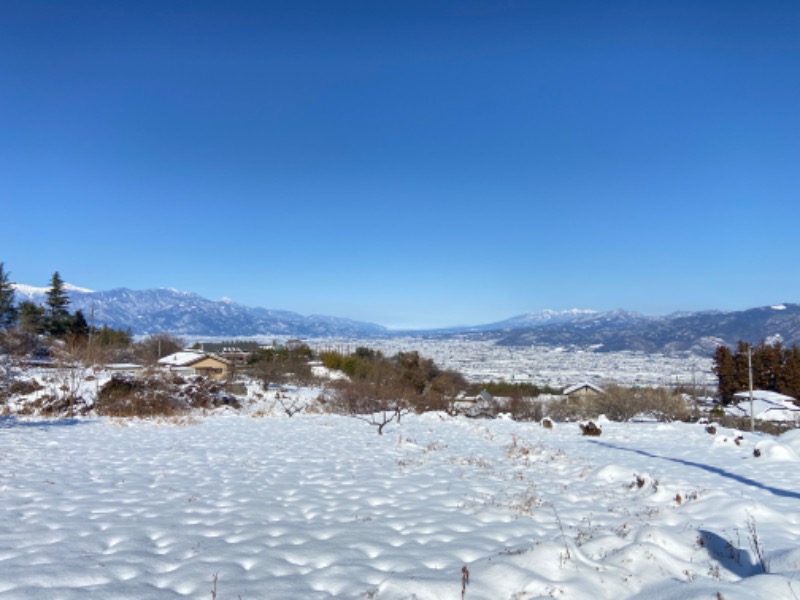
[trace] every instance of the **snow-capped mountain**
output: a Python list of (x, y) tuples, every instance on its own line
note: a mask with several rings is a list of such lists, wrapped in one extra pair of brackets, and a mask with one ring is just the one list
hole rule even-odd
[[(31, 300), (35, 302), (38, 302), (45, 297), (49, 289), (49, 288), (38, 287), (22, 284), (12, 284), (12, 286), (15, 290), (15, 295), (18, 302), (24, 300)], [(79, 287), (65, 282), (64, 289), (69, 293), (93, 293), (93, 291), (88, 289)]]
[[(93, 320), (96, 326), (106, 325), (116, 328), (130, 329), (134, 334), (147, 334), (166, 331), (181, 335), (229, 336), (280, 335), (311, 337), (344, 336), (369, 336), (385, 334), (386, 329), (378, 325), (341, 318), (316, 315), (304, 316), (294, 312), (245, 307), (227, 298), (219, 301), (212, 301), (194, 293), (165, 288), (144, 290), (118, 289), (96, 292), (65, 284), (69, 296), (71, 308), (82, 311), (87, 321)], [(47, 289), (14, 284), (17, 300), (29, 300), (39, 303), (44, 301)]]
[(785, 345), (800, 344), (800, 304), (783, 304), (776, 306), (726, 312), (720, 311), (682, 312), (660, 317), (645, 316), (638, 313), (620, 310), (579, 316), (567, 322), (543, 325), (539, 327), (496, 332), (492, 334), (498, 344), (507, 346), (534, 345), (589, 347), (601, 351), (616, 351), (629, 350), (649, 352), (677, 352), (690, 351), (701, 354), (711, 353), (720, 344), (733, 346), (740, 340), (755, 343), (765, 340), (781, 340)]
[(543, 311), (523, 314), (498, 322), (474, 327), (475, 330), (508, 330), (537, 328), (543, 326), (570, 322), (583, 317), (596, 315), (598, 311), (592, 310), (574, 308), (569, 310), (557, 311), (548, 309)]
[[(800, 305), (786, 303), (740, 311), (677, 312), (666, 316), (648, 316), (625, 310), (599, 311), (580, 309), (527, 313), (491, 324), (435, 330), (408, 332), (391, 331), (380, 325), (324, 315), (305, 316), (289, 311), (246, 307), (226, 298), (215, 302), (193, 293), (169, 289), (132, 290), (123, 288), (98, 293), (67, 284), (72, 310), (81, 309), (88, 321), (117, 328), (129, 328), (135, 335), (166, 331), (185, 336), (222, 336), (284, 335), (295, 337), (339, 337), (362, 338), (397, 335), (433, 338), (455, 336), (493, 340), (500, 346), (529, 346), (534, 345), (585, 348), (597, 351), (690, 352), (709, 354), (720, 344), (733, 346), (740, 340), (757, 343), (763, 340), (781, 340), (785, 345), (800, 344)], [(17, 300), (44, 301), (47, 289), (15, 284)]]

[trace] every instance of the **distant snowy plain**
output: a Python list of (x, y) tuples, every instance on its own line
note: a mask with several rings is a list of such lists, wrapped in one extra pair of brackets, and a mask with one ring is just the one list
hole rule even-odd
[[(572, 598), (709, 599), (795, 599), (800, 598), (800, 431), (774, 438), (737, 432), (723, 429), (711, 436), (701, 424), (605, 423), (599, 438), (582, 437), (577, 424), (557, 424), (554, 429), (502, 419), (473, 420), (436, 413), (406, 416), (380, 437), (368, 423), (343, 416), (238, 414), (222, 409), (215, 414), (172, 420), (85, 419), (54, 421), (0, 417), (0, 598), (29, 599), (197, 598), (288, 599), (369, 598), (401, 600)], [(462, 596), (462, 568), (467, 566), (471, 577)]]

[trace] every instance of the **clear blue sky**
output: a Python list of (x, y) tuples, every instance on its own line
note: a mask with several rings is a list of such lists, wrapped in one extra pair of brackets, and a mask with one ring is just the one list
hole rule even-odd
[(205, 2), (193, 0), (148, 2), (0, 0), (0, 257), (14, 282), (45, 286), (56, 269), (66, 281), (93, 289), (174, 287), (215, 299), (226, 296), (246, 305), (348, 317), (394, 326), (430, 326), (483, 323), (546, 308), (625, 308), (651, 314), (712, 308), (735, 309), (800, 300), (800, 2), (788, 1), (591, 1), (549, 0)]

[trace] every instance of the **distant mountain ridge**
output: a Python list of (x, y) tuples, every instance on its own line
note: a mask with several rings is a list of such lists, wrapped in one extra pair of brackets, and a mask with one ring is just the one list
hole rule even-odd
[(755, 343), (780, 340), (785, 345), (800, 344), (800, 304), (782, 304), (739, 311), (680, 312), (661, 317), (646, 316), (634, 312), (618, 310), (577, 316), (571, 320), (534, 327), (489, 332), (489, 337), (504, 346), (538, 345), (591, 348), (597, 351), (632, 351), (668, 353), (689, 352), (708, 355), (720, 344), (733, 346), (740, 340)]
[[(365, 338), (398, 335), (440, 338), (454, 337), (489, 340), (503, 346), (527, 346), (536, 345), (586, 349), (602, 352), (617, 351), (638, 351), (650, 353), (668, 353), (691, 352), (708, 356), (719, 344), (733, 346), (740, 340), (757, 343), (764, 339), (782, 340), (785, 345), (800, 344), (800, 304), (783, 304), (740, 311), (677, 312), (666, 316), (648, 316), (622, 309), (604, 312), (582, 309), (528, 313), (490, 324), (418, 331), (395, 331), (376, 324), (323, 315), (304, 316), (290, 311), (246, 307), (228, 299), (213, 301), (194, 293), (163, 288), (137, 291), (123, 288), (100, 292), (67, 285), (72, 309), (81, 309), (88, 321), (94, 311), (94, 324), (129, 329), (139, 335), (167, 331), (183, 336), (227, 337), (269, 335), (312, 338), (319, 337)], [(17, 301), (27, 300), (43, 303), (47, 289), (15, 284)]]
[[(342, 318), (320, 315), (303, 316), (295, 312), (246, 307), (228, 299), (213, 301), (194, 293), (162, 288), (135, 291), (125, 288), (96, 292), (68, 285), (67, 289), (72, 310), (81, 310), (88, 321), (93, 317), (96, 326), (106, 325), (117, 328), (130, 328), (133, 334), (143, 335), (165, 331), (184, 336), (236, 336), (281, 335), (304, 337), (371, 336), (386, 334), (387, 329), (379, 325)], [(17, 300), (30, 300), (43, 303), (47, 289), (15, 284)]]

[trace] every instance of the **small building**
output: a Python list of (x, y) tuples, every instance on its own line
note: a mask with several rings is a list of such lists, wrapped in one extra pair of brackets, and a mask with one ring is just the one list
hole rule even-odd
[(595, 398), (604, 394), (605, 393), (603, 389), (589, 382), (584, 382), (567, 387), (561, 393), (569, 399), (581, 400)]
[[(753, 416), (755, 420), (776, 422), (800, 424), (800, 410), (794, 398), (776, 392), (761, 390), (753, 390), (752, 394), (753, 402)], [(749, 391), (734, 393), (736, 403), (726, 407), (726, 414), (750, 419), (750, 395)]]
[(237, 365), (243, 365), (247, 363), (251, 356), (259, 351), (261, 347), (257, 342), (247, 341), (235, 341), (218, 342), (202, 342), (195, 345), (194, 348), (198, 348), (200, 352), (217, 356)]
[(472, 397), (462, 396), (452, 404), (452, 409), (455, 414), (462, 414), (469, 417), (494, 417), (497, 407), (496, 399), (485, 389), (476, 396)]
[(231, 370), (231, 363), (227, 360), (223, 358), (204, 353), (192, 351), (181, 351), (162, 358), (157, 362), (160, 366), (172, 371), (189, 375), (199, 375), (216, 379), (225, 379), (229, 377)]

